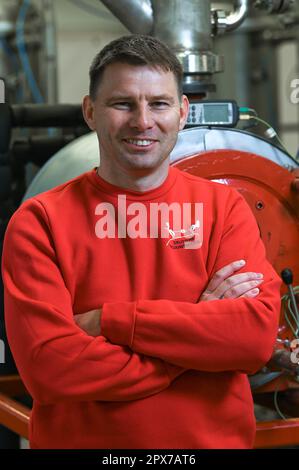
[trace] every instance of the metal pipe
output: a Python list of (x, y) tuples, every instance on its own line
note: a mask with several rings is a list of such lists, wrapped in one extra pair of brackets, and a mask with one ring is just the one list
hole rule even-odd
[(152, 0), (154, 19), (154, 35), (169, 45), (176, 53), (185, 52), (192, 53), (190, 52), (212, 51), (211, 23), (210, 0), (184, 0), (184, 3), (180, 0)]
[(183, 87), (185, 93), (192, 93), (196, 94), (209, 91), (214, 89), (214, 85), (210, 82), (212, 74), (222, 70), (222, 59), (213, 53), (213, 41), (211, 31), (211, 0), (175, 0), (152, 0), (154, 23), (153, 35), (167, 44), (176, 55), (182, 64), (185, 76)]
[(46, 84), (44, 92), (45, 100), (48, 104), (55, 104), (58, 100), (57, 77), (57, 62), (56, 41), (56, 37), (54, 13), (54, 9), (52, 0), (42, 0), (42, 9), (41, 13), (43, 17), (44, 28), (43, 29), (43, 56), (44, 66), (42, 71), (44, 80), (42, 81)]
[(240, 26), (248, 15), (249, 7), (249, 0), (237, 0), (236, 4), (236, 8), (229, 15), (225, 15), (223, 11), (216, 11), (216, 20), (217, 24), (216, 29), (217, 33), (232, 31)]
[(101, 0), (102, 3), (125, 25), (130, 32), (138, 34), (148, 34), (152, 31), (153, 27), (153, 14), (151, 2), (150, 0)]
[[(234, 45), (232, 51), (235, 61), (235, 70), (231, 70), (235, 83), (235, 90), (238, 103), (251, 103), (250, 88), (251, 73), (250, 64), (250, 38), (248, 34), (236, 32), (235, 34), (230, 36)], [(233, 72), (237, 71), (237, 73)]]
[(248, 13), (249, 7), (249, 0), (238, 0), (237, 3), (238, 4), (236, 9), (229, 15), (226, 18), (227, 31), (231, 31), (239, 27), (246, 17)]

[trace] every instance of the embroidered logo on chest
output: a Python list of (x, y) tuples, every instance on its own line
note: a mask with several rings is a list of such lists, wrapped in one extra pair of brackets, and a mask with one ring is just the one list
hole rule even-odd
[(166, 228), (168, 231), (171, 238), (167, 242), (166, 246), (168, 246), (173, 249), (196, 249), (202, 247), (202, 240), (201, 225), (198, 219), (195, 224), (193, 224), (187, 229), (183, 229), (175, 230), (171, 229), (168, 221), (166, 224)]

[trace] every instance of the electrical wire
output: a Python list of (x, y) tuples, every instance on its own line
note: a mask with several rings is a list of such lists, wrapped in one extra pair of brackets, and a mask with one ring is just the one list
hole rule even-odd
[(274, 398), (274, 403), (275, 409), (279, 416), (284, 420), (288, 419), (287, 418), (281, 411), (279, 406), (278, 403), (278, 392), (279, 392), (278, 388), (280, 384), (279, 382), (277, 386), (275, 392), (274, 390), (274, 395), (273, 400)]
[[(296, 158), (290, 154), (275, 130), (269, 123), (257, 116), (257, 114), (255, 110), (251, 108), (245, 107), (239, 107), (239, 112), (241, 113), (240, 118), (242, 118), (242, 113), (253, 113), (253, 115), (250, 114), (246, 117), (249, 119), (255, 120), (261, 123), (267, 127), (268, 129), (266, 130), (271, 130), (273, 134), (273, 137), (275, 137), (281, 147), (292, 160), (298, 164), (298, 162)], [(244, 115), (242, 119), (246, 119)]]
[(44, 100), (38, 86), (31, 68), (25, 45), (24, 32), (25, 21), (27, 12), (30, 5), (30, 0), (23, 0), (22, 4), (19, 10), (16, 25), (16, 43), (19, 55), (20, 60), (33, 98), (36, 103), (43, 103)]
[(246, 107), (239, 107), (238, 110), (239, 108), (239, 112), (243, 113), (247, 113), (250, 112), (254, 114), (256, 116), (257, 116), (257, 112), (254, 109)]
[[(295, 338), (299, 339), (299, 319), (292, 307), (292, 304), (291, 299), (289, 294), (287, 292), (282, 298), (282, 303), (284, 315), (285, 319), (289, 326)], [(299, 286), (296, 286), (292, 289), (294, 290), (294, 294), (298, 294), (299, 292)], [(289, 315), (290, 315), (293, 321), (293, 323), (289, 317)]]
[[(282, 297), (282, 305), (283, 309), (284, 317), (293, 334), (295, 338), (299, 339), (299, 318), (295, 311), (293, 310), (292, 306), (292, 302), (289, 292)], [(274, 393), (274, 405), (277, 413), (283, 420), (287, 419), (280, 409), (278, 402), (278, 394), (279, 390), (278, 390), (281, 380), (280, 380)], [(299, 294), (299, 286), (295, 286), (293, 289), (295, 294)], [(291, 316), (292, 320), (288, 317)]]
[[(275, 137), (280, 144), (283, 149), (290, 155), (288, 151), (280, 138), (276, 132), (271, 125), (264, 120), (257, 116), (254, 116), (253, 119), (258, 121), (259, 122), (260, 122), (266, 126), (270, 129), (274, 131), (275, 135)], [(294, 158), (293, 156), (292, 158)]]

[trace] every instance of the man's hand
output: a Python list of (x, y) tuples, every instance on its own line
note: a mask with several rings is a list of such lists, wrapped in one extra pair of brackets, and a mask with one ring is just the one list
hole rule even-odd
[(258, 286), (263, 282), (263, 274), (259, 273), (249, 272), (238, 274), (232, 274), (246, 265), (245, 260), (238, 260), (224, 267), (215, 273), (208, 285), (206, 289), (202, 294), (199, 301), (209, 301), (219, 299), (233, 299), (242, 297), (253, 298), (257, 296), (259, 292)]
[(78, 326), (89, 335), (94, 337), (102, 335), (101, 334), (100, 321), (102, 309), (97, 309), (96, 310), (92, 310), (82, 314), (78, 314), (74, 316), (74, 320), (77, 325)]
[[(259, 273), (249, 272), (238, 274), (232, 274), (245, 266), (245, 261), (241, 260), (232, 263), (224, 267), (214, 274), (206, 289), (202, 294), (199, 301), (207, 301), (219, 299), (233, 299), (242, 297), (253, 298), (257, 296), (259, 292), (258, 286), (263, 282), (263, 274)], [(78, 314), (74, 316), (74, 320), (77, 325), (90, 336), (96, 337), (101, 335), (100, 321), (102, 309), (95, 309), (82, 314)]]

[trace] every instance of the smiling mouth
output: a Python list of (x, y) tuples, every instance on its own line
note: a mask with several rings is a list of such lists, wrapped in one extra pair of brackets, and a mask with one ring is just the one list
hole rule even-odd
[(156, 142), (156, 140), (142, 139), (124, 139), (125, 142), (131, 145), (142, 148), (148, 147), (154, 143)]

